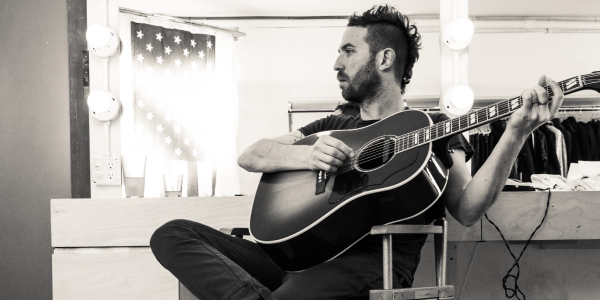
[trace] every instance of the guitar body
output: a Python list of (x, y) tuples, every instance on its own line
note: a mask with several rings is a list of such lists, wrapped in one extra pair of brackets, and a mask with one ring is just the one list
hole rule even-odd
[[(437, 201), (446, 186), (448, 171), (432, 151), (432, 144), (428, 143), (394, 154), (395, 137), (432, 125), (429, 115), (419, 111), (405, 111), (393, 115), (374, 124), (358, 129), (323, 132), (311, 135), (294, 144), (299, 145), (313, 145), (322, 134), (328, 134), (342, 141), (354, 150), (357, 163), (348, 171), (330, 174), (325, 181), (324, 189), (318, 190), (319, 172), (307, 170), (263, 174), (255, 196), (250, 219), (250, 232), (259, 245), (286, 271), (300, 271), (336, 257), (367, 235), (373, 226), (393, 223), (410, 219), (423, 213)], [(373, 159), (376, 149), (380, 155)]]

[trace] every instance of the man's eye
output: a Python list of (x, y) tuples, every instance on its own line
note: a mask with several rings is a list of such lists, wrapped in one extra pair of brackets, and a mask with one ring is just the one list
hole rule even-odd
[(345, 51), (346, 53), (350, 53), (354, 50), (350, 49), (346, 49)]

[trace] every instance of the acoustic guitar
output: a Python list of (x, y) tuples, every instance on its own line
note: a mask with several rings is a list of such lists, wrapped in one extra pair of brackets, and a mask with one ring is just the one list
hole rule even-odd
[[(250, 220), (250, 232), (258, 244), (286, 271), (300, 271), (334, 258), (368, 235), (372, 226), (390, 224), (411, 219), (423, 213), (437, 201), (445, 189), (449, 172), (432, 151), (432, 142), (508, 116), (523, 106), (521, 96), (490, 105), (464, 115), (433, 124), (427, 113), (411, 110), (400, 112), (360, 129), (327, 131), (309, 135), (294, 145), (313, 145), (321, 135), (329, 135), (340, 140), (356, 151), (350, 163), (333, 173), (307, 170), (263, 173), (253, 203)], [(600, 91), (600, 71), (573, 77), (558, 83), (565, 95), (585, 89)], [(553, 93), (550, 87), (545, 86), (551, 100)]]

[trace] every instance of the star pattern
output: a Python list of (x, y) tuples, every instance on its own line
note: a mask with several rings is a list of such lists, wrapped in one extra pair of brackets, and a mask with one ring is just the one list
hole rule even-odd
[(202, 143), (207, 127), (201, 117), (203, 112), (190, 109), (198, 107), (198, 101), (209, 101), (200, 98), (203, 78), (210, 78), (214, 64), (215, 36), (194, 34), (183, 30), (164, 28), (147, 24), (131, 23), (135, 37), (131, 41), (134, 75), (134, 108), (136, 116), (132, 129), (137, 143), (149, 154), (168, 159), (195, 161), (203, 160), (204, 150)]

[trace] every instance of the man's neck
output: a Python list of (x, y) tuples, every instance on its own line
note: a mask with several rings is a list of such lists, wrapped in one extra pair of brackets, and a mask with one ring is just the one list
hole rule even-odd
[(399, 88), (397, 89), (384, 89), (381, 94), (377, 95), (376, 99), (369, 99), (363, 102), (360, 106), (361, 120), (378, 120), (383, 119), (391, 115), (404, 110), (405, 109), (404, 105), (402, 101), (402, 95)]

